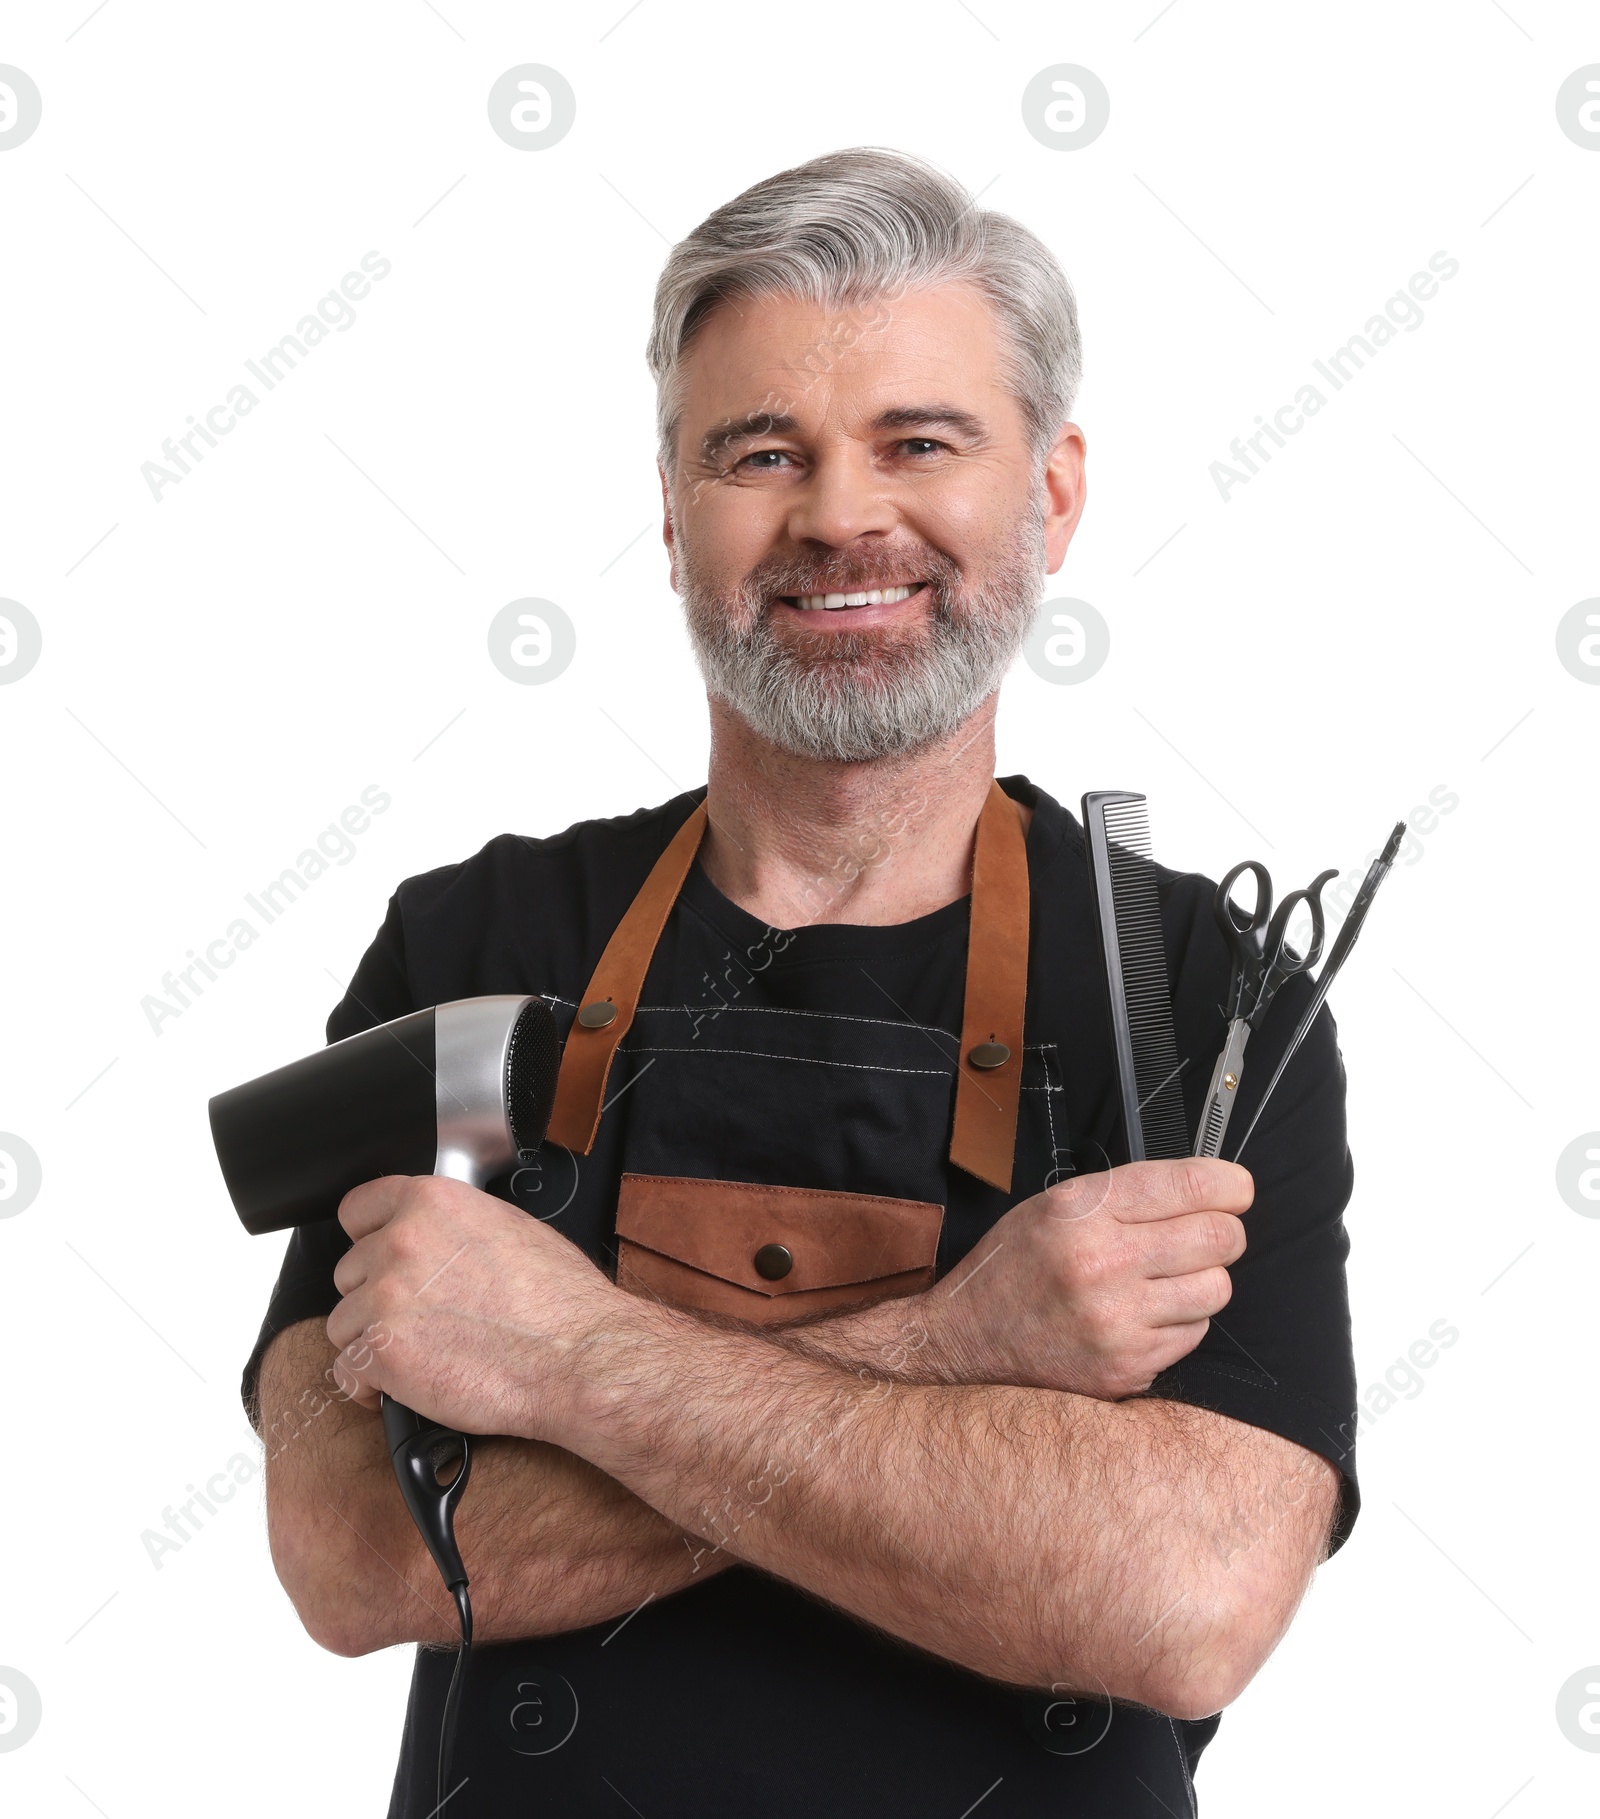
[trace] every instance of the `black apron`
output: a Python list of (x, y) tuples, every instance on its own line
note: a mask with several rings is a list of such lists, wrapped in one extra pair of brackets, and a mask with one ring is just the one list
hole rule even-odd
[[(670, 841), (607, 943), (570, 1024), (535, 1211), (577, 1234), (614, 1208), (618, 1283), (668, 1302), (772, 1324), (823, 1307), (915, 1293), (966, 1255), (1007, 1208), (1075, 1170), (1057, 1108), (1062, 1098), (1059, 1012), (1023, 1041), (1029, 970), (1058, 965), (1030, 926), (1029, 847), (1019, 805), (994, 784), (980, 819), (975, 848), (960, 1045), (863, 994), (860, 1016), (795, 1008), (758, 982), (787, 937), (740, 915), (750, 940), (696, 1007), (648, 1001), (645, 980), (707, 825), (701, 803)], [(493, 1763), (530, 1812), (626, 1812), (613, 1787), (655, 1819), (730, 1813), (957, 1814), (998, 1778), (982, 1812), (1156, 1818), (1193, 1812), (1189, 1757), (1216, 1726), (1182, 1726), (1137, 1706), (998, 1684), (883, 1635), (774, 1577), (741, 1565), (602, 1626), (476, 1650), (462, 1712), (462, 1760), (481, 1768), (456, 1805), (498, 1814), (482, 1772)], [(407, 1739), (434, 1737), (449, 1658), (420, 1654)], [(791, 1114), (750, 1116), (751, 1070), (780, 1066), (797, 1082)], [(681, 1762), (694, 1788), (691, 1806), (674, 1803), (648, 1765)], [(1077, 1133), (1078, 1169), (1105, 1165), (1090, 1133)], [(422, 1766), (401, 1764), (420, 1792)]]
[[(733, 1041), (705, 1041), (680, 1006), (643, 1011), (668, 1023), (663, 1041), (644, 1028), (630, 1055), (669, 1069), (640, 1106), (630, 1108), (617, 1205), (618, 1283), (636, 1293), (765, 1324), (835, 1306), (915, 1293), (935, 1280), (945, 1208), (943, 1158), (1002, 1192), (1010, 1189), (1023, 1070), (1029, 898), (1025, 836), (1019, 807), (994, 783), (979, 820), (974, 854), (965, 999), (953, 1119), (949, 1102), (950, 1058), (931, 1032), (886, 1018), (810, 1015), (753, 1001), (739, 1009)], [(581, 1155), (592, 1151), (620, 1041), (641, 1021), (640, 998), (656, 947), (708, 824), (702, 803), (666, 848), (603, 952), (568, 1034), (548, 1140)], [(764, 1054), (795, 1055), (797, 1042), (809, 1067), (806, 1100), (791, 1119), (740, 1118), (741, 1081)], [(736, 963), (753, 983), (764, 960), (758, 953)], [(731, 968), (724, 985), (738, 994), (739, 974)]]

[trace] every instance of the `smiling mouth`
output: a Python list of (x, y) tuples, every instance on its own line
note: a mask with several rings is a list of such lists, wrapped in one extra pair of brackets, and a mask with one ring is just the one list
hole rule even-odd
[(836, 611), (855, 607), (896, 604), (919, 592), (928, 583), (920, 581), (916, 583), (882, 588), (788, 596), (779, 596), (783, 603), (802, 611)]

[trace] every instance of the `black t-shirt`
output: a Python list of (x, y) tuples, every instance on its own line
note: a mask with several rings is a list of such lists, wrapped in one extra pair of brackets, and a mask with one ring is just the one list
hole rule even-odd
[[(616, 1054), (597, 1140), (586, 1157), (547, 1144), (536, 1165), (489, 1185), (615, 1271), (617, 1186), (623, 1169), (898, 1196), (944, 1205), (937, 1271), (949, 1270), (1008, 1208), (1057, 1180), (1121, 1161), (1116, 1085), (1081, 826), (1052, 798), (1018, 776), (1001, 785), (1029, 806), (1030, 956), (1022, 1090), (1011, 1192), (995, 1189), (947, 1163), (964, 988), (968, 900), (894, 927), (822, 924), (775, 932), (728, 901), (695, 865), (658, 944), (635, 1021)], [(921, 1816), (983, 1800), (986, 1819), (1054, 1812), (1131, 1818), (1192, 1810), (1191, 1772), (1220, 1720), (1176, 1721), (1142, 1708), (1000, 1685), (892, 1639), (766, 1573), (742, 1565), (646, 1605), (627, 1621), (473, 1651), (451, 1775), (456, 1814), (646, 1812), (654, 1819), (720, 1814)], [(1358, 1507), (1353, 1454), (1355, 1384), (1344, 1270), (1352, 1170), (1345, 1139), (1343, 1070), (1331, 1016), (1324, 1008), (1249, 1144), (1256, 1193), (1229, 1304), (1193, 1352), (1159, 1377), (1149, 1394), (1195, 1403), (1280, 1434), (1335, 1462), (1343, 1477), (1334, 1547), (1347, 1537)], [(501, 835), (470, 859), (403, 882), (328, 1029), (329, 1041), (435, 1003), (487, 993), (538, 993), (566, 1028), (608, 937), (702, 789), (626, 818), (584, 823), (548, 840)], [(1222, 1041), (1229, 958), (1212, 916), (1210, 879), (1160, 870), (1160, 899), (1186, 1110), (1192, 1130)], [(330, 1272), (349, 1242), (334, 1222), (295, 1231), (243, 1384), (249, 1406), (260, 1356), (274, 1333), (337, 1304)], [(419, 1649), (390, 1819), (422, 1819), (434, 1806), (434, 1756), (451, 1656)], [(1292, 980), (1251, 1045), (1231, 1131), (1241, 1135), (1310, 994), (1304, 978)]]

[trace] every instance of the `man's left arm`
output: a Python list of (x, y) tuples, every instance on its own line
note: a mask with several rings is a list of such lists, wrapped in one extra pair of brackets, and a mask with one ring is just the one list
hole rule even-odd
[(588, 1344), (558, 1439), (715, 1549), (784, 1578), (909, 1642), (998, 1680), (1133, 1700), (1183, 1718), (1205, 1717), (1235, 1699), (1281, 1638), (1326, 1547), (1339, 1476), (1328, 1462), (1280, 1436), (1198, 1407), (1152, 1398), (1113, 1403), (1062, 1392), (989, 1385), (907, 1385), (783, 1352), (761, 1336), (713, 1331), (674, 1310), (643, 1306), (618, 1342)]

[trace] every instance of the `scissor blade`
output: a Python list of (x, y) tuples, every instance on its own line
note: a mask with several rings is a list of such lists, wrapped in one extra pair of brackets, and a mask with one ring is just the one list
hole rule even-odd
[(1230, 1023), (1226, 1041), (1216, 1063), (1203, 1107), (1193, 1155), (1218, 1157), (1224, 1139), (1242, 1075), (1243, 1057), (1250, 1033), (1249, 1023), (1241, 1017)]

